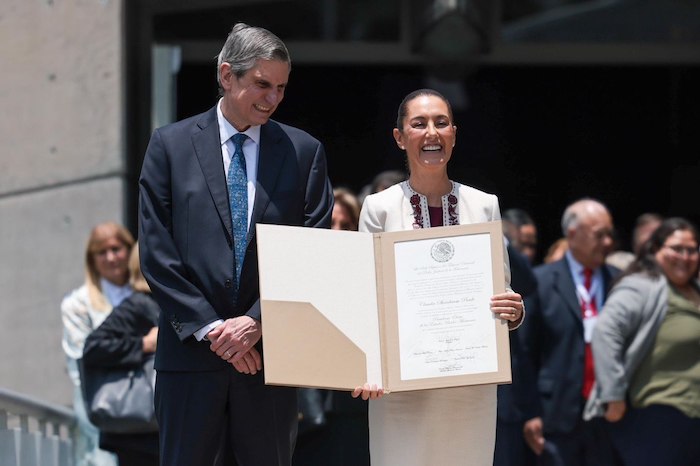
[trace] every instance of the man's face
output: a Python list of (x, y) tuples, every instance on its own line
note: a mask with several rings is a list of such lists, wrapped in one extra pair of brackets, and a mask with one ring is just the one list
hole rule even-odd
[(224, 92), (222, 111), (227, 120), (239, 131), (243, 131), (252, 126), (265, 124), (274, 112), (283, 98), (290, 71), (289, 64), (283, 61), (258, 59), (252, 68), (239, 78), (234, 75), (228, 63), (223, 63), (219, 69), (221, 86)]
[(576, 260), (586, 267), (594, 269), (604, 264), (606, 256), (611, 252), (613, 245), (613, 229), (612, 220), (609, 214), (603, 210), (597, 210), (594, 212), (590, 212), (581, 220), (576, 228), (570, 229), (567, 237), (570, 249)]
[(537, 251), (537, 231), (535, 226), (531, 224), (525, 224), (520, 227), (518, 234), (517, 248), (527, 257), (528, 257), (531, 263), (534, 262)]

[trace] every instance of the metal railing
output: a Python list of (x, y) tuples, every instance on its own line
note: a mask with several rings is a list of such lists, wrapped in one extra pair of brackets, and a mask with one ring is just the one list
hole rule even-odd
[(49, 403), (6, 389), (0, 388), (0, 466), (74, 466), (73, 451), (75, 443), (76, 422), (73, 410), (62, 406)]

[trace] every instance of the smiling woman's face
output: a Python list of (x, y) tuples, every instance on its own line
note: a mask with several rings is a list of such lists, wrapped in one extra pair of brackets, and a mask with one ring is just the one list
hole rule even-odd
[(656, 252), (655, 257), (667, 278), (670, 282), (679, 287), (685, 286), (692, 280), (696, 278), (698, 267), (699, 258), (698, 243), (696, 242), (692, 232), (687, 230), (675, 230), (666, 240), (661, 248)]
[(456, 128), (453, 124), (447, 103), (438, 96), (430, 95), (420, 95), (408, 102), (406, 107), (407, 111), (403, 123), (402, 130), (394, 129), (394, 137), (398, 146), (406, 151), (409, 168), (412, 173), (424, 170), (446, 170), (446, 166), (451, 156), (456, 139)]
[(94, 253), (93, 251), (95, 266), (100, 277), (105, 279), (114, 284), (120, 286), (124, 285), (128, 280), (128, 266), (129, 248), (115, 236), (110, 236), (97, 243)]

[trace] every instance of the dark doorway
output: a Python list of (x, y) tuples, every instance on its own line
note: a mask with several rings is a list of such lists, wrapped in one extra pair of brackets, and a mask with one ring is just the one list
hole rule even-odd
[[(541, 251), (560, 235), (559, 220), (566, 204), (587, 195), (607, 203), (613, 214), (622, 246), (626, 248), (633, 219), (642, 212), (655, 211), (665, 215), (681, 215), (700, 222), (696, 187), (700, 178), (700, 140), (696, 134), (700, 123), (700, 90), (694, 83), (700, 82), (700, 68), (676, 66), (630, 67), (590, 66), (568, 67), (531, 67), (501, 66), (481, 68), (461, 81), (467, 105), (454, 108), (459, 137), (449, 172), (453, 179), (499, 195), (501, 208), (519, 207), (531, 212), (539, 227)], [(294, 65), (285, 99), (275, 115), (277, 120), (303, 128), (321, 140), (326, 147), (332, 183), (359, 191), (376, 174), (385, 169), (403, 168), (403, 157), (391, 137), (399, 100), (413, 89), (426, 86), (425, 70), (419, 67), (331, 66)], [(178, 78), (178, 119), (203, 111), (217, 102), (213, 65), (184, 66)]]

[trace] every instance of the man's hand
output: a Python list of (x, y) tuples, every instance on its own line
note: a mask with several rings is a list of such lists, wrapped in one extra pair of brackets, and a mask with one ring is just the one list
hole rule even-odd
[(248, 316), (242, 316), (228, 319), (207, 334), (210, 343), (210, 349), (223, 359), (231, 363), (240, 372), (253, 375), (262, 369), (262, 360), (254, 345), (261, 339), (262, 331), (260, 322)]
[(623, 400), (616, 401), (611, 401), (607, 403), (607, 408), (605, 414), (605, 419), (610, 422), (618, 422), (623, 418), (626, 411), (626, 402)]
[(536, 417), (525, 422), (523, 430), (524, 437), (528, 445), (537, 455), (541, 455), (544, 449), (545, 440), (543, 434), (543, 425), (541, 417)]
[(234, 361), (232, 357), (229, 361), (239, 373), (255, 375), (262, 367), (262, 359), (259, 353), (255, 347), (252, 347), (248, 352), (243, 355), (241, 359)]

